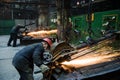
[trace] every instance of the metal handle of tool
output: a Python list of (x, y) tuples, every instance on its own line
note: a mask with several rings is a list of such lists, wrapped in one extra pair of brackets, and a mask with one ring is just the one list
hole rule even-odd
[(50, 63), (53, 57), (51, 53), (47, 51), (43, 53), (43, 57), (44, 61), (43, 59), (43, 64), (47, 64)]
[(41, 70), (37, 71), (35, 71), (34, 74), (41, 73)]

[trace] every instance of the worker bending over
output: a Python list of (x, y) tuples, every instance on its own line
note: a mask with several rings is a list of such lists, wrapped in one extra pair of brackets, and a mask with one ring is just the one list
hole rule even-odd
[(52, 43), (51, 39), (47, 38), (46, 38), (40, 43), (38, 43), (30, 45), (27, 46), (18, 52), (16, 54), (14, 57), (12, 62), (15, 68), (16, 68), (20, 75), (20, 79), (18, 80), (34, 80), (33, 75), (34, 64), (35, 64), (42, 70), (40, 71), (44, 73), (47, 69), (48, 71), (49, 67), (45, 65), (47, 62), (49, 63), (51, 59), (49, 59), (48, 58), (49, 55), (49, 58), (51, 58), (52, 55), (48, 52), (47, 53), (47, 58), (46, 55), (46, 50), (49, 51), (52, 44)]
[(19, 24), (15, 26), (11, 29), (10, 33), (10, 37), (9, 40), (7, 44), (7, 46), (11, 46), (11, 44), (12, 40), (13, 41), (13, 45), (12, 46), (15, 47), (16, 47), (16, 43), (17, 41), (18, 35), (20, 28), (25, 28), (25, 26), (22, 26)]

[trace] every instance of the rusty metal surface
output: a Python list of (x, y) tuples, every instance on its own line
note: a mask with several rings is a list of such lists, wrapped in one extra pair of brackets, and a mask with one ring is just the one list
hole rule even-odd
[[(120, 66), (119, 68), (120, 64), (120, 61), (115, 60), (115, 61), (104, 63), (96, 65), (88, 66), (83, 68), (77, 69), (72, 72), (68, 73), (64, 73), (64, 72), (60, 74), (60, 75), (56, 77), (56, 80), (85, 80), (83, 79), (92, 80), (99, 80), (95, 78), (97, 77), (95, 76), (99, 76), (104, 75), (108, 73), (111, 73), (115, 71), (119, 71), (119, 73), (120, 73), (119, 69), (120, 71)], [(107, 76), (104, 76), (104, 77), (100, 79), (103, 80), (107, 79)], [(116, 76), (119, 76), (119, 74), (116, 74)], [(94, 79), (89, 79), (93, 77), (94, 77)], [(115, 80), (119, 80), (120, 78), (118, 79)]]
[(62, 43), (57, 43), (53, 44), (51, 51), (51, 52), (54, 57), (54, 58), (59, 56), (60, 55), (66, 53), (64, 52), (69, 52), (74, 50), (74, 48), (69, 44), (65, 42), (60, 42)]
[[(78, 68), (74, 68), (73, 71), (69, 72), (66, 72), (62, 71), (62, 72), (58, 74), (59, 73), (53, 73), (56, 74), (56, 80), (82, 80), (86, 79), (91, 80), (90, 78), (93, 77), (95, 78), (93, 80), (96, 80), (96, 75), (97, 77), (103, 75), (104, 77), (100, 79), (102, 80), (105, 80), (107, 76), (105, 76), (104, 75), (108, 74), (108, 73), (110, 74), (114, 72), (115, 71), (116, 71), (120, 72), (120, 56), (119, 52), (120, 52), (119, 50), (117, 53), (113, 51), (112, 53), (108, 51), (104, 52), (104, 51), (101, 53), (95, 53), (95, 52), (87, 54), (81, 57), (81, 61), (84, 60), (84, 57), (89, 60), (89, 61), (85, 63), (84, 61), (83, 65), (80, 65), (82, 66)], [(95, 61), (90, 61), (91, 59), (95, 59), (96, 57), (96, 61), (94, 62), (96, 62), (98, 57), (98, 60), (100, 56), (104, 57), (105, 56), (109, 56), (112, 55), (116, 55), (118, 56), (106, 57), (105, 61), (107, 58), (107, 61), (94, 64), (91, 63)], [(76, 64), (80, 64), (78, 63), (74, 63), (73, 66)], [(68, 67), (71, 68), (70, 66), (72, 66), (72, 64)], [(92, 65), (87, 65), (87, 64), (91, 64)], [(116, 74), (117, 77), (119, 74)], [(118, 79), (115, 80), (119, 80), (120, 78)], [(105, 59), (100, 59), (103, 60)]]
[[(93, 45), (95, 46), (88, 47), (81, 49), (78, 50), (78, 53), (71, 56), (73, 61), (73, 63), (66, 66), (66, 67), (68, 66), (69, 68), (74, 67), (74, 70), (70, 72), (67, 73), (63, 72), (59, 75), (57, 76), (56, 80), (85, 80), (83, 79), (91, 80), (91, 79), (93, 77), (95, 78), (93, 79), (92, 80), (97, 80), (96, 79), (96, 77), (100, 76), (104, 76), (101, 78), (98, 80), (103, 80), (108, 79), (106, 74), (110, 73), (109, 74), (115, 73), (113, 72), (118, 71), (118, 73), (120, 73), (120, 50), (119, 45), (118, 43), (118, 47), (117, 49), (119, 50), (115, 50), (109, 45), (114, 44), (114, 41), (107, 40), (107, 41), (102, 42), (99, 44)], [(79, 60), (79, 62), (75, 62), (74, 60)], [(119, 74), (116, 74), (117, 77)], [(120, 78), (117, 78), (119, 79), (115, 79), (118, 80), (120, 79)], [(103, 75), (106, 75), (106, 76), (105, 76)], [(110, 78), (109, 80), (111, 80)]]

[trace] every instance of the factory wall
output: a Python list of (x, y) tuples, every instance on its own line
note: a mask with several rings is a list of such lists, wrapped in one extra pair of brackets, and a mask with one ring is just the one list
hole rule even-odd
[[(17, 19), (13, 20), (0, 20), (0, 35), (9, 35), (10, 31), (14, 25), (20, 24), (24, 26), (25, 25), (32, 23), (35, 23), (35, 20), (30, 20), (20, 19)], [(28, 31), (32, 31), (36, 29), (36, 24), (31, 24), (33, 25), (26, 26), (28, 30)]]
[[(28, 29), (28, 31), (34, 31), (37, 27), (36, 28), (36, 23), (35, 19), (15, 19), (15, 25), (19, 24), (22, 25), (24, 25), (22, 26), (27, 25), (29, 26), (24, 26)], [(30, 23), (32, 25), (29, 25)], [(32, 24), (33, 23), (35, 24)]]
[(15, 21), (13, 20), (0, 20), (0, 35), (6, 35), (10, 33), (11, 28), (15, 25)]

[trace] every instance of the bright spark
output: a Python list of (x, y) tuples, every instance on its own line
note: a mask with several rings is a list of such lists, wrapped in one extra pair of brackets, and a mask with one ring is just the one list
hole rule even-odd
[(57, 33), (57, 30), (42, 30), (40, 31), (30, 32), (26, 35), (36, 38), (41, 38), (51, 36), (49, 35)]
[(112, 60), (110, 59), (117, 56), (120, 54), (112, 54), (110, 55), (106, 55), (94, 57), (91, 57), (87, 58), (89, 57), (82, 59), (80, 59), (78, 58), (74, 60), (68, 62), (68, 61), (63, 62), (62, 64), (65, 65), (76, 68), (78, 68), (82, 67), (96, 64), (105, 62), (110, 61)]

